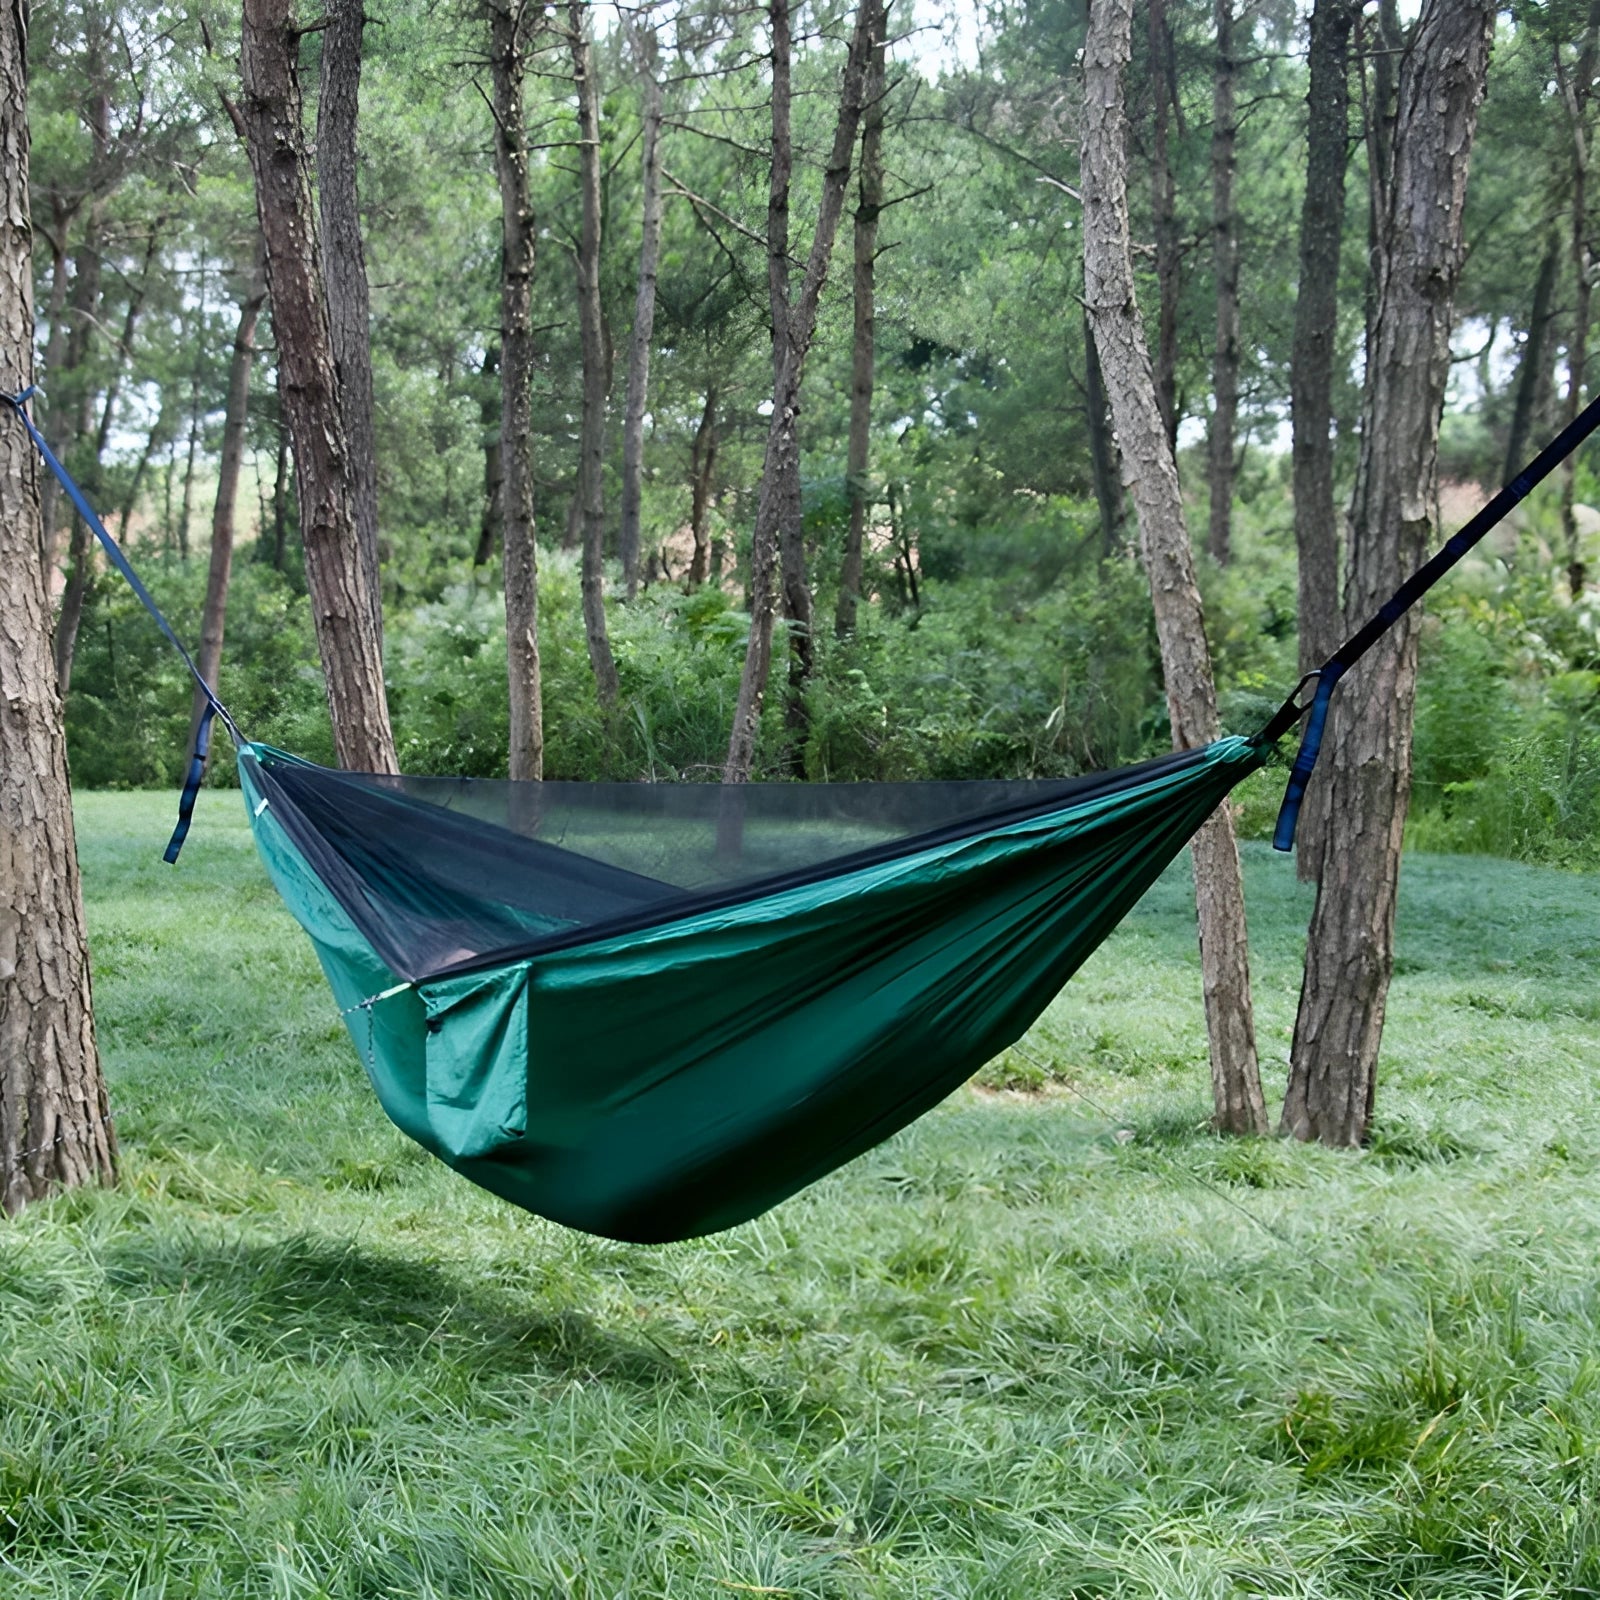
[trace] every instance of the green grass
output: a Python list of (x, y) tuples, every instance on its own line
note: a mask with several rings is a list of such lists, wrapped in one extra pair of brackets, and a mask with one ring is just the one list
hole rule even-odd
[[(179, 870), (160, 865), (169, 797), (86, 795), (79, 806), (100, 1028), (124, 1150), (121, 1189), (60, 1197), (0, 1229), (0, 1596), (23, 1597), (487, 1597), (598, 1600), (774, 1594), (811, 1597), (1548, 1596), (1600, 1595), (1600, 1108), (1600, 883), (1485, 859), (1409, 861), (1375, 1147), (1361, 1156), (1210, 1138), (1192, 916), (1183, 875), (1170, 874), (989, 1081), (1032, 1090), (965, 1090), (913, 1129), (758, 1222), (709, 1240), (654, 1250), (597, 1242), (514, 1212), (414, 1152), (381, 1118), (306, 947), (257, 869), (236, 796), (208, 794)], [(1281, 1084), (1307, 900), (1282, 860), (1252, 849), (1248, 862), (1261, 1036), (1272, 1083)]]

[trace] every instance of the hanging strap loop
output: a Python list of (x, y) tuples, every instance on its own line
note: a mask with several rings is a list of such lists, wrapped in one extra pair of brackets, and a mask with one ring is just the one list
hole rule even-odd
[(162, 859), (174, 864), (189, 830), (196, 798), (203, 779), (213, 720), (220, 718), (237, 748), (245, 743), (235, 722), (109, 531), (87, 500), (85, 494), (49, 446), (28, 412), (27, 403), (38, 387), (30, 385), (16, 394), (0, 392), (0, 402), (9, 405), (23, 424), (37, 450), (111, 561), (181, 658), (205, 702), (197, 732), (193, 756), (180, 800), (178, 823)]
[(1600, 427), (1600, 400), (1598, 396), (1532, 461), (1394, 592), (1388, 601), (1315, 672), (1317, 687), (1309, 706), (1298, 703), (1301, 685), (1255, 737), (1259, 742), (1274, 743), (1303, 716), (1310, 713), (1280, 811), (1273, 842), (1276, 851), (1292, 851), (1301, 804), (1320, 751), (1331, 697), (1340, 680), (1402, 617), (1521, 502), (1547, 476)]

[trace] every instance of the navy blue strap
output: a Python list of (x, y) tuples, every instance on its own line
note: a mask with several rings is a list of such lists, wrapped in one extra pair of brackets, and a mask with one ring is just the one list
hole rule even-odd
[(26, 410), (26, 403), (36, 390), (32, 385), (17, 394), (0, 393), (0, 401), (10, 405), (22, 422), (41, 455), (89, 529), (95, 534), (112, 564), (120, 572), (183, 661), (206, 702), (199, 726), (194, 754), (181, 798), (178, 823), (163, 859), (169, 863), (175, 862), (189, 829), (196, 798), (204, 773), (213, 719), (220, 717), (237, 746), (244, 743), (236, 724), (112, 536), (89, 503), (80, 487), (56, 456)]
[(1343, 675), (1423, 596), (1600, 426), (1600, 400), (1598, 396), (1525, 468), (1401, 585), (1376, 614), (1316, 671), (1317, 688), (1309, 709), (1299, 702), (1299, 686), (1256, 737), (1259, 742), (1275, 743), (1310, 709), (1311, 713), (1285, 794), (1274, 837), (1274, 849), (1286, 852), (1292, 849), (1301, 802), (1318, 756), (1332, 692)]

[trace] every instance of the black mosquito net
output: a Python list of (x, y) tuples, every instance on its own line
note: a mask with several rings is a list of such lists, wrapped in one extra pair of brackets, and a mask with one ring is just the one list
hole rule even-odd
[(1116, 771), (1063, 780), (878, 783), (624, 784), (390, 777), (335, 772), (256, 745), (244, 755), (253, 779), (291, 839), (387, 965), (407, 980), (491, 965), (519, 956), (649, 926), (811, 881), (1133, 786), (1192, 764), (1202, 752), (1180, 753)]

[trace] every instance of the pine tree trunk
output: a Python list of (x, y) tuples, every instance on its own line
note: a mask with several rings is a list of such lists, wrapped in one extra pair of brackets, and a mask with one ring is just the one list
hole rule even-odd
[(1213, 211), (1213, 259), (1215, 282), (1215, 337), (1213, 359), (1213, 408), (1209, 440), (1209, 554), (1221, 566), (1230, 560), (1240, 362), (1239, 255), (1238, 223), (1234, 194), (1237, 156), (1236, 69), (1234, 58), (1234, 0), (1215, 0), (1216, 61), (1214, 70), (1211, 163)]
[(1086, 378), (1085, 385), (1086, 411), (1093, 481), (1101, 528), (1101, 555), (1106, 561), (1114, 558), (1122, 544), (1123, 526), (1122, 492), (1117, 472), (1117, 451), (1109, 416), (1103, 373), (1089, 315), (1085, 308), (1083, 315)]
[[(1316, 669), (1338, 645), (1340, 614), (1338, 587), (1338, 526), (1333, 474), (1332, 399), (1348, 144), (1349, 48), (1362, 0), (1317, 0), (1311, 21), (1308, 106), (1307, 172), (1300, 227), (1299, 274), (1291, 363), (1293, 508), (1298, 564), (1299, 664), (1302, 675)], [(1326, 787), (1314, 784), (1303, 805), (1297, 835), (1297, 867), (1303, 882), (1315, 878), (1326, 826)]]
[(769, 272), (774, 314), (774, 391), (751, 554), (750, 633), (723, 776), (725, 784), (749, 781), (769, 674), (777, 603), (779, 543), (787, 497), (783, 486), (799, 483), (798, 412), (804, 363), (814, 334), (819, 301), (842, 209), (854, 145), (863, 110), (871, 54), (882, 31), (880, 0), (860, 0), (840, 93), (839, 108), (801, 293), (791, 306), (787, 297), (789, 63), (789, 12), (787, 0), (770, 0), (769, 21), (773, 42), (773, 159), (769, 198)]
[[(1597, 64), (1600, 60), (1600, 0), (1591, 0), (1575, 73), (1562, 83), (1572, 149), (1570, 202), (1571, 210), (1570, 250), (1575, 284), (1572, 331), (1567, 354), (1568, 371), (1563, 426), (1570, 426), (1580, 412), (1585, 384), (1591, 314), (1593, 258), (1590, 250), (1587, 193), (1591, 156), (1589, 110)], [(1561, 480), (1561, 514), (1569, 589), (1573, 601), (1581, 597), (1586, 580), (1576, 516), (1576, 456), (1572, 453), (1563, 464)]]
[[(1218, 722), (1213, 675), (1174, 455), (1167, 435), (1134, 288), (1128, 203), (1124, 76), (1130, 53), (1133, 0), (1093, 0), (1084, 54), (1085, 98), (1082, 179), (1085, 219), (1085, 297), (1104, 371), (1154, 604), (1175, 749), (1201, 746), (1217, 737)], [(1267, 1122), (1260, 1084), (1252, 1011), (1242, 882), (1231, 809), (1226, 801), (1195, 838), (1192, 848), (1216, 1127), (1231, 1133), (1266, 1132)]]
[(278, 352), (280, 391), (293, 450), (306, 573), (338, 760), (345, 769), (392, 773), (397, 767), (383, 675), (381, 610), (357, 534), (351, 454), (343, 423), (312, 198), (311, 171), (304, 133), (293, 0), (244, 0), (242, 44), (244, 96), (241, 109), (255, 186)]
[(662, 119), (662, 92), (655, 65), (655, 33), (647, 29), (642, 32), (640, 50), (643, 59), (642, 200), (642, 239), (634, 319), (630, 339), (624, 425), (619, 547), (628, 600), (635, 598), (638, 584), (643, 465), (644, 419), (647, 407), (662, 218), (660, 139)]
[(1169, 447), (1175, 451), (1178, 425), (1176, 391), (1178, 309), (1181, 290), (1181, 265), (1175, 181), (1170, 148), (1171, 124), (1176, 105), (1176, 72), (1170, 24), (1167, 19), (1166, 0), (1148, 0), (1148, 35), (1153, 94), (1153, 152), (1151, 178), (1158, 302), (1158, 334), (1154, 370), (1157, 398)]
[(370, 341), (370, 300), (359, 209), (357, 135), (365, 15), (363, 0), (330, 0), (325, 9), (330, 24), (323, 34), (317, 123), (316, 164), (329, 322), (340, 404), (349, 455), (357, 539), (365, 573), (365, 591), (374, 607), (373, 628), (382, 636), (379, 530), (375, 453), (373, 380)]
[[(875, 269), (879, 217), (883, 202), (882, 145), (885, 115), (886, 40), (881, 34), (872, 56), (862, 126), (858, 205), (854, 221), (853, 329), (851, 405), (848, 430), (847, 467), (850, 513), (836, 605), (835, 634), (842, 640), (855, 632), (863, 577), (866, 528), (871, 502), (869, 483), (871, 419), (875, 377)], [(888, 31), (886, 5), (882, 33)]]
[(710, 574), (708, 524), (717, 448), (716, 412), (718, 393), (716, 383), (707, 384), (702, 414), (691, 448), (691, 531), (694, 547), (686, 585), (692, 590), (704, 585)]
[[(231, 357), (216, 496), (213, 511), (207, 587), (203, 610), (197, 665), (206, 682), (216, 689), (223, 648), (226, 610), (234, 548), (236, 501), (245, 445), (250, 381), (255, 352), (254, 335), (265, 297), (264, 262), (258, 261), (253, 279), (247, 286), (239, 306), (239, 319)], [(207, 702), (197, 685), (192, 702), (188, 749), (191, 759)]]
[(502, 237), (500, 359), (500, 501), (510, 709), (509, 776), (516, 781), (542, 780), (544, 739), (538, 621), (538, 580), (535, 539), (531, 385), (535, 360), (532, 312), (532, 286), (537, 234), (529, 187), (529, 159), (525, 128), (524, 87), (528, 41), (524, 33), (527, 0), (490, 0), (489, 13), (496, 160), (501, 202)]
[[(57, 1189), (116, 1179), (116, 1146), (93, 1028), (89, 969), (60, 700), (51, 653), (47, 569), (42, 562), (37, 456), (16, 418), (0, 419), (0, 1210), (8, 1216)], [(26, 7), (0, 6), (0, 257), (0, 346), (6, 366), (0, 378), (9, 390), (31, 383), (33, 322), (26, 61)]]
[[(159, 223), (151, 230), (140, 275), (129, 294), (122, 328), (100, 409), (100, 416), (88, 454), (78, 461), (80, 481), (92, 504), (101, 500), (103, 464), (116, 414), (124, 374), (131, 359), (135, 337), (158, 251)], [(83, 614), (94, 585), (96, 548), (87, 524), (75, 516), (68, 558), (68, 573), (52, 646), (59, 693), (64, 703), (69, 695), (75, 651)], [(85, 384), (80, 400), (80, 438), (84, 433), (92, 392)]]
[(585, 30), (585, 8), (580, 0), (567, 0), (569, 40), (579, 116), (579, 162), (582, 220), (576, 261), (582, 358), (582, 408), (580, 431), (579, 497), (582, 533), (581, 596), (589, 655), (601, 707), (607, 711), (618, 701), (619, 681), (607, 630), (604, 601), (604, 438), (607, 406), (608, 368), (600, 278), (602, 200), (599, 119), (599, 88), (593, 48)]
[[(498, 380), (492, 388), (486, 382), (482, 389), (479, 412), (484, 461), (483, 498), (479, 535), (473, 558), (474, 568), (481, 567), (489, 562), (500, 540), (503, 496), (503, 449), (499, 426), (500, 400)], [(499, 343), (492, 343), (486, 351), (482, 363), (482, 376), (498, 378), (500, 363)]]
[(1553, 230), (1537, 276), (1526, 337), (1518, 367), (1513, 412), (1508, 437), (1503, 480), (1509, 482), (1526, 466), (1537, 419), (1544, 414), (1551, 385), (1553, 308), (1555, 286), (1561, 260), (1561, 240)]
[[(1462, 214), (1469, 162), (1494, 29), (1495, 0), (1426, 0), (1401, 69), (1390, 191), (1383, 199), (1373, 368), (1363, 409), (1361, 455), (1352, 509), (1345, 618), (1352, 626), (1370, 617), (1423, 558), (1431, 541), (1439, 424), (1449, 370), (1453, 298), (1462, 258)], [(1322, 767), (1315, 781), (1329, 788), (1329, 816), (1295, 1031), (1282, 1131), (1335, 1146), (1357, 1146), (1366, 1139), (1373, 1107), (1376, 1065), (1393, 962), (1393, 938), (1403, 827), (1409, 794), (1419, 615), (1412, 610), (1360, 663), (1334, 700)]]

